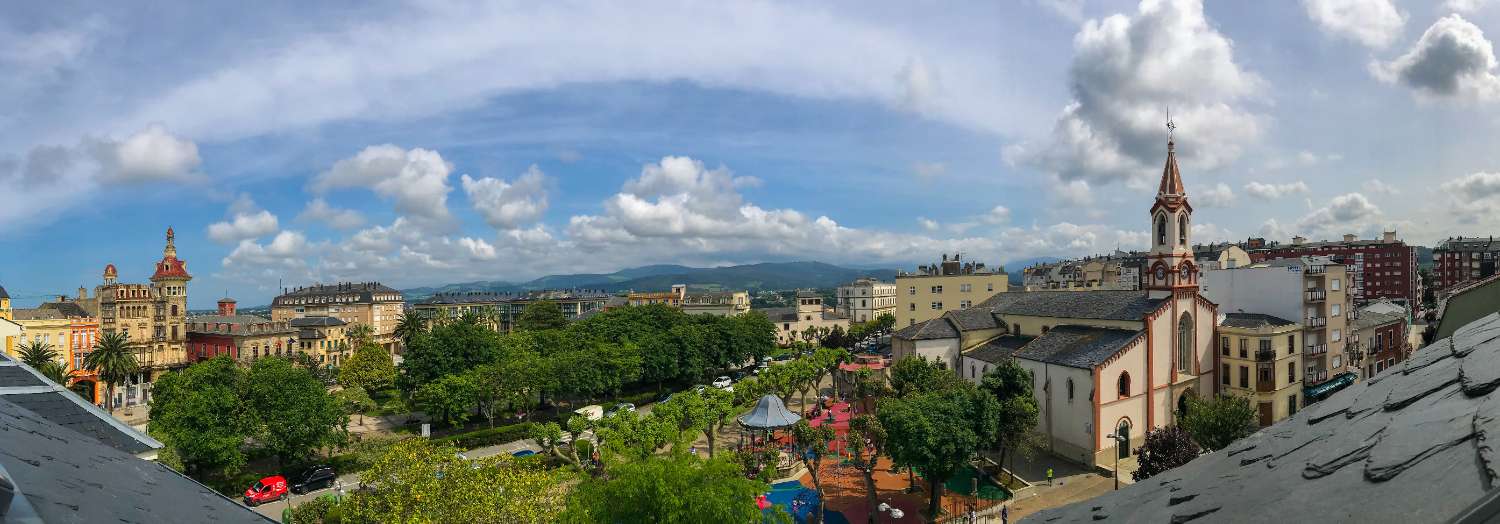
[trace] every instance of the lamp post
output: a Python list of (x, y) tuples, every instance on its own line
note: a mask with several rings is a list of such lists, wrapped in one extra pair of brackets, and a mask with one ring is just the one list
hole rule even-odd
[(1119, 486), (1119, 475), (1120, 477), (1119, 461), (1120, 453), (1119, 446), (1128, 446), (1128, 438), (1118, 433), (1113, 433), (1108, 436), (1117, 443), (1117, 449), (1115, 455), (1114, 482), (1114, 490), (1118, 490)]

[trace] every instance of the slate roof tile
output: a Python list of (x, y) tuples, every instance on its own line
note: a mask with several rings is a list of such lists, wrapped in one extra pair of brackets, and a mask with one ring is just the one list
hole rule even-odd
[(925, 340), (949, 338), (955, 338), (959, 336), (959, 332), (946, 317), (940, 317), (912, 325), (895, 332), (892, 337), (908, 340)]
[(1079, 368), (1088, 369), (1105, 361), (1145, 332), (1136, 330), (1067, 325), (1059, 325), (1033, 340), (1014, 354), (1018, 358)]
[(1500, 468), (1500, 396), (1490, 384), (1497, 374), (1489, 363), (1500, 360), (1500, 313), (1487, 315), (1447, 338), (1418, 351), (1407, 365), (1338, 392), (1280, 422), (1174, 470), (1093, 499), (1032, 515), (1027, 522), (1168, 522), (1194, 520), (1224, 522), (1447, 522), (1489, 496)]
[(1114, 320), (1140, 321), (1147, 314), (1161, 305), (1162, 299), (1150, 298), (1146, 291), (1114, 290), (1092, 291), (1046, 291), (1007, 293), (998, 293), (975, 307), (991, 309), (1002, 316), (1007, 314), (1030, 316)]

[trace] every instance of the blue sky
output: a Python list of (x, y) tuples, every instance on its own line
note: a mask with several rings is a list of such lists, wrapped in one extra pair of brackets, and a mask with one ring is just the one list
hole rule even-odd
[(189, 4), (126, 9), (83, 2), (8, 5), (0, 26), (0, 118), (0, 183), (1, 284), (23, 303), (97, 283), (104, 264), (116, 263), (126, 280), (145, 280), (169, 225), (194, 277), (191, 303), (202, 308), (225, 292), (248, 304), (264, 303), (284, 284), (377, 279), (399, 287), (472, 280), (524, 280), (547, 274), (601, 271), (654, 263), (709, 265), (785, 260), (818, 260), (860, 266), (909, 266), (957, 250), (993, 264), (1045, 255), (1076, 256), (1145, 246), (1145, 215), (1164, 154), (1166, 112), (1171, 108), (1199, 240), (1370, 235), (1391, 227), (1410, 242), (1429, 245), (1449, 235), (1489, 235), (1500, 226), (1500, 155), (1492, 146), (1500, 132), (1500, 75), (1488, 31), (1500, 31), (1500, 7), (1489, 1), (1308, 0), (1289, 2), (1023, 0), (1014, 2), (936, 3), (457, 3), (437, 2)]

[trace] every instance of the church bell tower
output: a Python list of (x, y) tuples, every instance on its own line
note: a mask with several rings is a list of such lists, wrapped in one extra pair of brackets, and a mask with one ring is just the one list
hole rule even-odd
[(1143, 277), (1144, 286), (1152, 298), (1167, 298), (1181, 290), (1194, 290), (1198, 285), (1198, 269), (1194, 263), (1191, 242), (1191, 220), (1192, 208), (1187, 199), (1185, 190), (1175, 157), (1175, 144), (1170, 132), (1176, 127), (1169, 121), (1168, 125), (1169, 133), (1166, 162), (1157, 194), (1153, 205), (1150, 209), (1151, 223), (1151, 248), (1148, 255)]

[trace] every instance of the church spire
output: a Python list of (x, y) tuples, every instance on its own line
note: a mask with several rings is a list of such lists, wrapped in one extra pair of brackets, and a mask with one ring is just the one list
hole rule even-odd
[(175, 235), (173, 229), (169, 226), (166, 232), (166, 244), (164, 248), (164, 258), (176, 258), (177, 255), (175, 247)]
[(1158, 194), (1163, 195), (1185, 195), (1185, 191), (1175, 157), (1175, 146), (1173, 134), (1176, 125), (1169, 118), (1167, 124), (1169, 132), (1169, 138), (1166, 161)]

